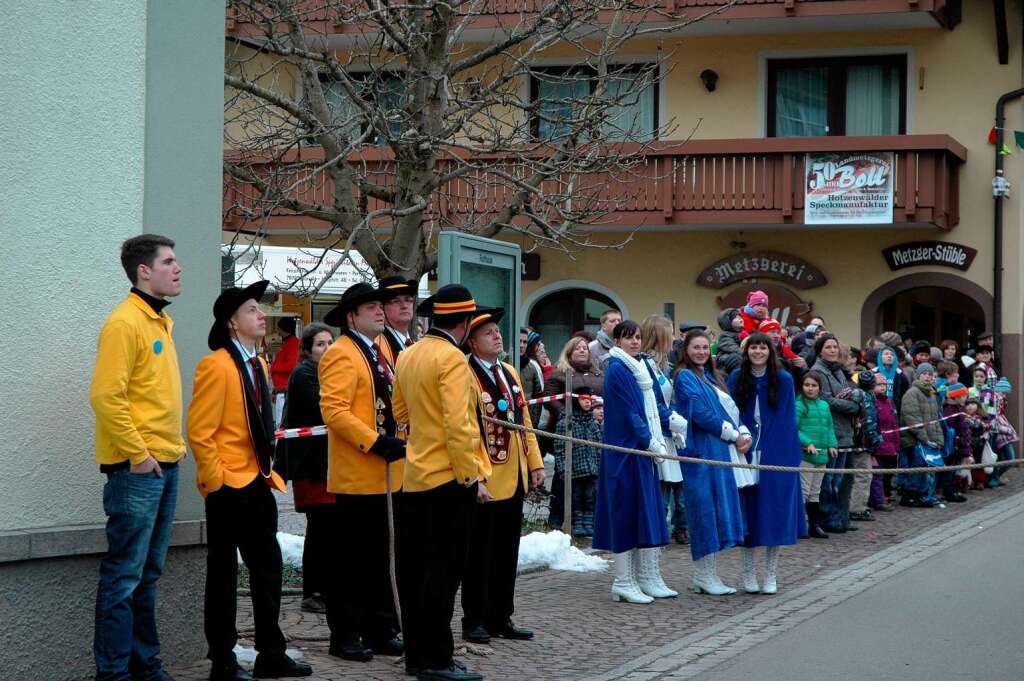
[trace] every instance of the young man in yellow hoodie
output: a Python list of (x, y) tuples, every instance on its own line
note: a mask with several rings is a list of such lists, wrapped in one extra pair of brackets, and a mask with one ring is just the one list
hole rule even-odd
[(94, 654), (98, 681), (169, 680), (162, 667), (155, 617), (156, 584), (162, 572), (167, 552), (177, 496), (178, 462), (186, 453), (181, 431), (182, 406), (180, 372), (172, 335), (173, 322), (164, 310), (170, 297), (179, 296), (181, 268), (176, 261), (172, 239), (145, 233), (122, 243), (121, 261), (132, 287), (128, 297), (113, 310), (100, 332), (90, 398), (96, 417), (96, 460), (107, 479), (103, 493), (108, 551), (101, 562), (94, 630)]

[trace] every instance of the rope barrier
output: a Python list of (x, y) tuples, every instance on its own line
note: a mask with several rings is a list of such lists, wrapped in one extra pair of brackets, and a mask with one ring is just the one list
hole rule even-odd
[(541, 397), (527, 400), (526, 404), (530, 405), (543, 404), (563, 400), (570, 396), (578, 399), (582, 397), (590, 398), (595, 404), (603, 404), (603, 400), (600, 396), (594, 395), (583, 395), (572, 393), (561, 393), (563, 394)]
[[(807, 468), (801, 467), (740, 463), (657, 453), (586, 440), (532, 428), (483, 415), (483, 420), (511, 429), (519, 430), (554, 439), (581, 444), (605, 450), (657, 459), (677, 461), (683, 463), (700, 464), (721, 467), (767, 471), (799, 473), (806, 472)], [(957, 465), (884, 468), (826, 468), (829, 474), (845, 474), (934, 473), (938, 472), (990, 468), (996, 466), (1015, 466), (1024, 464), (1024, 458), (1005, 461)]]

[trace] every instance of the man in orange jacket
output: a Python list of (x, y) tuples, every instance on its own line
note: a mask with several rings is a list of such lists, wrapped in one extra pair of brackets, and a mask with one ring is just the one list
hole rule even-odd
[[(545, 475), (544, 464), (535, 434), (509, 429), (480, 419), (482, 450), (491, 463), (492, 473), (486, 484), (488, 500), (478, 504), (462, 592), (463, 618), (462, 622), (463, 638), (476, 643), (489, 643), (492, 636), (520, 640), (533, 639), (533, 632), (515, 626), (512, 620), (524, 497), (527, 487), (536, 487), (543, 483)], [(465, 347), (470, 353), (468, 361), (473, 374), (470, 390), (479, 417), (486, 416), (533, 428), (521, 381), (515, 368), (499, 359), (504, 350), (502, 336), (498, 323), (503, 315), (503, 309), (474, 316)]]
[(187, 436), (196, 460), (198, 490), (205, 497), (208, 553), (204, 611), (204, 625), (211, 663), (210, 681), (250, 681), (253, 677), (239, 667), (233, 649), (237, 641), (236, 617), (237, 555), (239, 551), (249, 572), (255, 624), (255, 646), (258, 653), (253, 672), (256, 678), (300, 677), (313, 674), (310, 666), (287, 657), (285, 639), (279, 625), (283, 559), (277, 539), (277, 507), (270, 488), (286, 491), (283, 480), (271, 469), (274, 440), (273, 407), (267, 367), (255, 350), (266, 331), (265, 316), (258, 303), (270, 282), (262, 280), (243, 289), (233, 287), (223, 291), (214, 303), (214, 322), (207, 342), (213, 353), (203, 358), (197, 366), (187, 423)]
[(387, 510), (388, 470), (390, 466), (390, 491), (395, 494), (402, 485), (405, 442), (398, 437), (392, 406), (394, 370), (375, 339), (383, 331), (385, 322), (382, 302), (385, 292), (366, 283), (357, 283), (345, 291), (338, 305), (326, 315), (324, 322), (344, 330), (335, 343), (328, 349), (319, 363), (320, 407), (328, 432), (327, 490), (336, 495), (329, 566), (335, 573), (326, 588), (327, 621), (331, 634), (329, 654), (349, 660), (368, 662), (375, 654), (401, 656), (404, 647), (397, 637), (397, 625), (389, 576), (389, 532)]
[(444, 286), (420, 305), (419, 314), (433, 317), (433, 325), (420, 340), (399, 355), (393, 399), (394, 414), (397, 422), (409, 424), (400, 518), (399, 579), (407, 673), (415, 673), (420, 681), (479, 681), (483, 675), (469, 671), (453, 659), (454, 645), (450, 627), (455, 598), (464, 569), (479, 485), (490, 473), (490, 463), (481, 456), (479, 426), (470, 396), (471, 373), (460, 346), (467, 336), (471, 316), (487, 311), (478, 307), (467, 288), (454, 284)]
[(406, 280), (396, 275), (380, 279), (379, 286), (383, 293), (385, 328), (376, 339), (392, 366), (396, 365), (398, 356), (402, 351), (414, 343), (411, 337), (411, 328), (415, 314), (415, 304), (418, 291), (418, 284), (416, 280)]

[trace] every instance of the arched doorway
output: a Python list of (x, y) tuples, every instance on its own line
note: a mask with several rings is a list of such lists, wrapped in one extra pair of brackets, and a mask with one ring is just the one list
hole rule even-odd
[(954, 340), (962, 347), (969, 345), (981, 331), (991, 327), (992, 296), (975, 283), (958, 276), (941, 273), (920, 273), (899, 278), (878, 288), (865, 300), (861, 316), (862, 340), (886, 330), (898, 330), (902, 326), (911, 327), (914, 340), (923, 339), (936, 344), (946, 338)]
[(532, 304), (528, 314), (529, 325), (541, 334), (551, 362), (556, 362), (558, 354), (574, 332), (581, 330), (596, 332), (600, 327), (600, 316), (605, 310), (620, 307), (609, 295), (589, 288), (574, 287), (561, 289), (542, 296)]

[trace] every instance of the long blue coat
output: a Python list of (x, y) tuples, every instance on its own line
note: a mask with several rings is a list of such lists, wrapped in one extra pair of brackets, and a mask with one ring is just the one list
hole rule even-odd
[[(651, 458), (602, 450), (594, 522), (592, 547), (620, 553), (636, 548), (661, 546), (668, 543), (669, 537), (655, 460)], [(607, 364), (603, 394), (605, 415), (603, 443), (646, 450), (651, 440), (640, 389), (629, 368), (619, 359), (612, 357)]]
[[(691, 553), (694, 560), (738, 545), (743, 541), (745, 529), (735, 477), (732, 468), (683, 463), (683, 490)], [(681, 455), (729, 462), (729, 444), (721, 439), (722, 423), (727, 422), (738, 428), (722, 407), (714, 389), (690, 370), (684, 369), (678, 373), (674, 383), (676, 410), (689, 421), (685, 448)]]
[[(746, 530), (745, 547), (795, 545), (800, 537), (807, 537), (807, 526), (799, 474), (773, 471), (760, 471), (757, 485), (740, 490)], [(751, 461), (755, 447), (760, 449), (762, 464), (799, 467), (802, 457), (795, 413), (795, 401), (792, 378), (788, 372), (779, 369), (777, 373), (777, 404), (773, 408), (768, 401), (768, 376), (753, 377), (761, 423), (760, 429), (755, 420), (755, 400), (751, 399), (741, 410), (741, 423), (749, 429), (755, 444), (747, 453), (747, 460)], [(734, 397), (741, 369), (736, 369), (729, 375), (728, 386)]]

